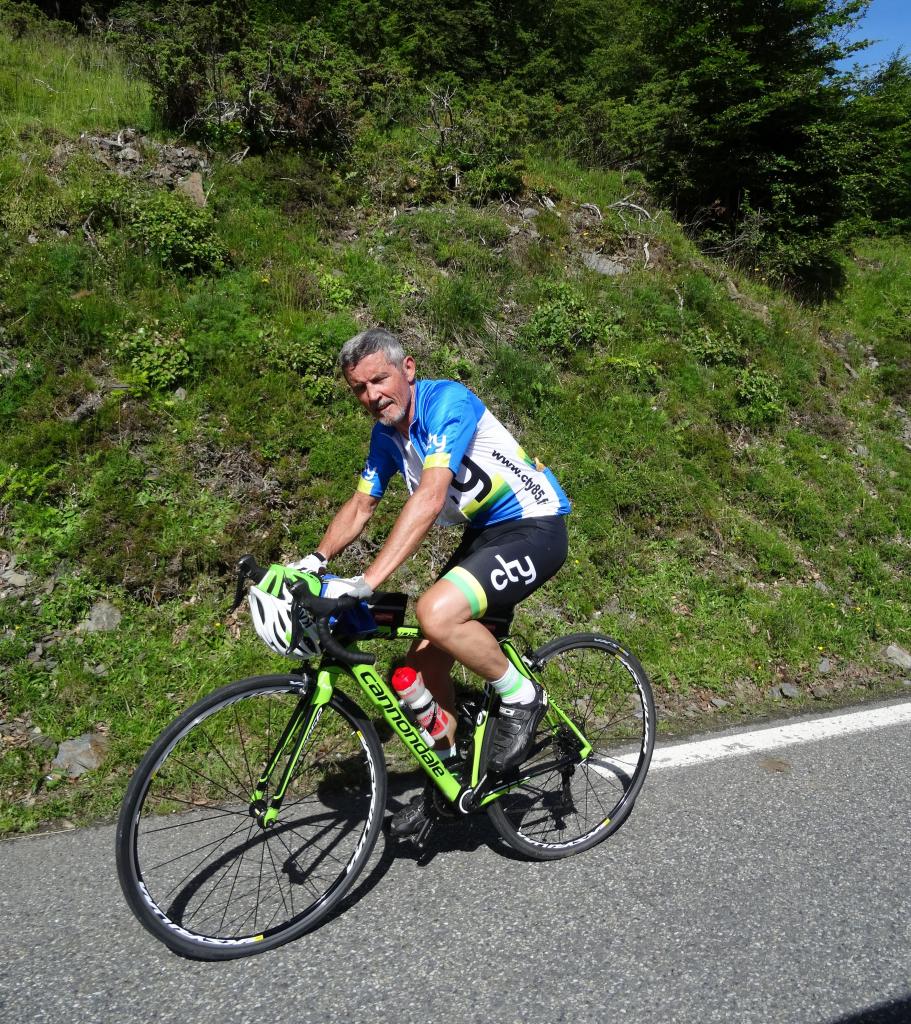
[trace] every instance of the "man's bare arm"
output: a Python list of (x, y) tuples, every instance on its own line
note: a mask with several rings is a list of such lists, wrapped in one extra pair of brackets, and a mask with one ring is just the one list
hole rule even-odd
[(349, 500), (342, 505), (331, 522), (317, 548), (320, 553), (328, 560), (341, 552), (360, 535), (372, 516), (378, 504), (378, 499), (357, 490)]
[(437, 467), (423, 470), (419, 486), (406, 502), (390, 534), (374, 561), (364, 574), (367, 584), (376, 589), (419, 547), (444, 505), (453, 473), (448, 468)]

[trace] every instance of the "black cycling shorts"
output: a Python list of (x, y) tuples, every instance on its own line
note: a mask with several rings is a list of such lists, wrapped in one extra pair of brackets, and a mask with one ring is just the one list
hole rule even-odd
[(565, 515), (510, 521), (479, 529), (467, 528), (462, 539), (439, 576), (458, 587), (468, 601), (474, 618), (482, 618), (489, 609), (497, 611), (511, 609), (554, 575), (567, 558), (568, 544)]

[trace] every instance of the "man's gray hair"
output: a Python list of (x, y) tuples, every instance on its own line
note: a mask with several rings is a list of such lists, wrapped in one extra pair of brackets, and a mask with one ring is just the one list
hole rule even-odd
[(338, 359), (339, 365), (343, 372), (359, 363), (362, 359), (377, 352), (383, 352), (390, 363), (400, 368), (405, 358), (405, 352), (399, 340), (392, 334), (381, 328), (371, 328), (352, 337), (341, 348)]

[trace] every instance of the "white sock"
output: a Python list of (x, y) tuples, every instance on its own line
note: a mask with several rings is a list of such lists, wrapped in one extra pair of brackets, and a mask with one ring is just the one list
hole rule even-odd
[(497, 691), (503, 703), (529, 703), (535, 698), (535, 690), (532, 681), (523, 675), (510, 663), (506, 672), (498, 679), (490, 681), (490, 685)]

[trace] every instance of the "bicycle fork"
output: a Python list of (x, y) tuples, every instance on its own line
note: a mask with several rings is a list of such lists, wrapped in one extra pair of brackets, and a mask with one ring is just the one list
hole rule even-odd
[[(332, 697), (332, 685), (320, 672), (311, 688), (303, 692), (260, 776), (250, 798), (249, 813), (263, 830), (273, 826), (277, 820), (284, 798), (307, 742), (322, 714), (323, 708)], [(268, 788), (273, 775), (284, 757), (285, 765), (271, 798), (267, 799)]]

